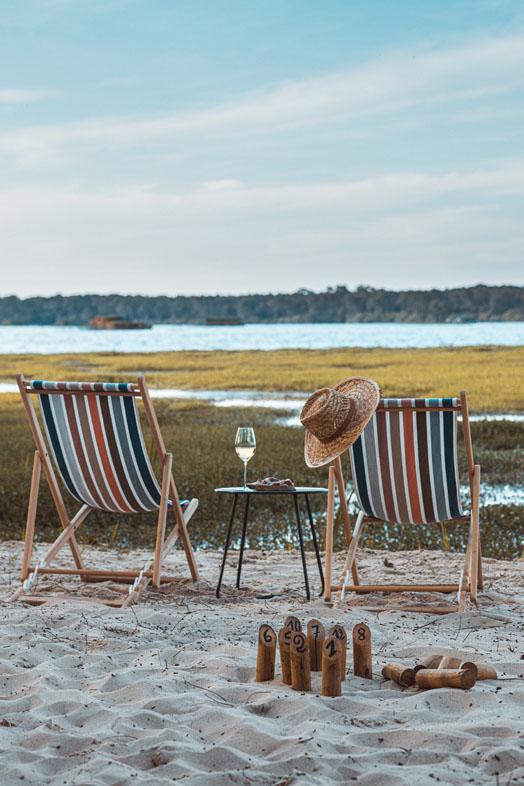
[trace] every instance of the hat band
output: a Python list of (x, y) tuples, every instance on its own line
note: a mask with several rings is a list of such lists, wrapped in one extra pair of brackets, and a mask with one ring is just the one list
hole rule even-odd
[(342, 435), (352, 420), (353, 410), (351, 406), (346, 416), (342, 422), (337, 428), (336, 430), (329, 435), (325, 437), (316, 437), (322, 444), (328, 443), (336, 439)]

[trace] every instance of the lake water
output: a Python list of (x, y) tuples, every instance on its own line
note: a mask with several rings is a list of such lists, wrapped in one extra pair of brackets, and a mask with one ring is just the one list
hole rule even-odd
[(0, 326), (0, 353), (7, 354), (29, 353), (49, 354), (109, 351), (116, 352), (142, 352), (188, 350), (244, 350), (259, 349), (266, 350), (291, 348), (322, 349), (345, 347), (451, 347), (495, 344), (509, 346), (524, 345), (524, 322), (486, 322), (467, 324), (330, 323), (326, 324), (248, 324), (240, 326), (157, 325), (150, 330), (100, 331), (79, 327), (43, 326)]

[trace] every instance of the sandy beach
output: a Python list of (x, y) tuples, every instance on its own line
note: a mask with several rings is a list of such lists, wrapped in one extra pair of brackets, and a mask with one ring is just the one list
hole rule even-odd
[[(231, 554), (220, 601), (213, 596), (221, 553), (201, 550), (198, 555), (202, 578), (197, 585), (181, 579), (144, 594), (142, 602), (119, 612), (86, 600), (52, 602), (40, 607), (1, 603), (2, 634), (0, 662), (0, 729), (1, 783), (98, 785), (187, 783), (193, 786), (212, 784), (315, 784), (356, 782), (370, 786), (424, 786), (431, 784), (524, 784), (524, 687), (523, 632), (524, 582), (522, 561), (485, 560), (486, 586), (478, 608), (461, 615), (410, 614), (388, 608), (392, 601), (386, 595), (366, 595), (350, 608), (326, 608), (320, 598), (307, 603), (304, 599), (299, 555), (293, 552), (248, 552), (243, 573), (244, 590), (233, 589), (236, 554)], [(320, 675), (314, 674), (311, 694), (301, 694), (282, 684), (278, 659), (275, 683), (254, 683), (258, 625), (268, 622), (278, 631), (288, 613), (296, 613), (304, 623), (316, 616), (327, 625), (340, 621), (350, 632), (355, 622), (367, 621), (373, 634), (373, 681), (353, 677), (350, 650), (348, 654), (349, 673), (340, 698), (319, 697)], [(471, 691), (403, 689), (379, 676), (382, 666), (392, 658), (410, 663), (435, 651), (468, 659), (485, 658), (495, 663), (500, 679), (477, 683)], [(387, 554), (363, 550), (359, 563), (363, 577), (370, 580), (382, 573), (432, 576), (458, 568), (462, 556), (437, 552), (397, 552)], [(140, 564), (147, 552), (112, 552), (106, 549), (84, 548), (85, 557), (98, 566)], [(2, 586), (3, 600), (16, 584), (21, 545), (10, 541), (2, 546), (1, 559), (9, 583)], [(168, 573), (187, 576), (181, 555), (177, 551), (168, 559)], [(49, 577), (41, 580), (40, 591), (56, 591), (59, 582)], [(265, 600), (255, 597), (262, 590), (274, 591), (275, 597)], [(85, 592), (102, 594), (108, 590), (90, 585)], [(75, 580), (60, 581), (62, 587), (78, 586)]]

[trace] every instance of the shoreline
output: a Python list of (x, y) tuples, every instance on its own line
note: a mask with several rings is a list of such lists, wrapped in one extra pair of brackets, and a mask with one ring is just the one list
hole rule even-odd
[[(299, 411), (304, 401), (309, 394), (305, 391), (275, 391), (258, 389), (246, 390), (229, 389), (217, 390), (173, 388), (150, 388), (151, 399), (189, 401), (201, 401), (220, 408), (248, 408), (295, 412)], [(524, 422), (524, 412), (483, 412), (478, 414), (470, 413), (470, 422), (484, 421), (489, 422), (505, 421), (514, 422)], [(6, 382), (0, 382), (0, 395), (18, 395), (18, 388), (16, 383)], [(301, 427), (298, 415), (294, 417), (280, 418), (277, 422), (289, 427)], [(459, 413), (458, 421), (462, 421)]]

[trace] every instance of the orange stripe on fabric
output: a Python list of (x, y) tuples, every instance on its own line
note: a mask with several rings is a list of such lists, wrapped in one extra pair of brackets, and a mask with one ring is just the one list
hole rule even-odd
[(127, 501), (123, 497), (118, 485), (106, 447), (103, 430), (100, 419), (97, 404), (97, 397), (88, 397), (88, 401), (95, 438), (107, 482), (115, 499), (124, 512), (133, 512)]
[(417, 523), (421, 523), (423, 518), (420, 503), (417, 478), (416, 469), (416, 462), (413, 425), (413, 413), (405, 410), (402, 414), (403, 420), (406, 469), (406, 473), (408, 485), (410, 504), (413, 520)]

